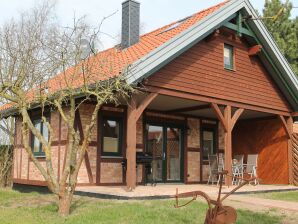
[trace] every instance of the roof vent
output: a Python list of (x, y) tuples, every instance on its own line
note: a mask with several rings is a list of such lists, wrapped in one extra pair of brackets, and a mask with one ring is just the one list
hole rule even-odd
[(140, 34), (140, 3), (134, 0), (127, 0), (122, 3), (122, 29), (121, 42), (121, 46), (123, 49), (131, 46), (139, 42)]

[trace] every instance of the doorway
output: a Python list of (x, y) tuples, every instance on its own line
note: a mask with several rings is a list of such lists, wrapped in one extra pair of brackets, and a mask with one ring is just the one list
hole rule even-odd
[(182, 182), (183, 178), (183, 135), (184, 129), (180, 126), (171, 125), (167, 124), (152, 124), (150, 123), (146, 125), (146, 152), (152, 154), (153, 158), (152, 167), (151, 178), (147, 177), (146, 180), (150, 179), (154, 182), (165, 183), (178, 182)]

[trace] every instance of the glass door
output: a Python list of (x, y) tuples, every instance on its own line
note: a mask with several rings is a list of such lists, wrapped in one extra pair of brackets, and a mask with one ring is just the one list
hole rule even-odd
[(153, 158), (152, 167), (152, 177), (153, 181), (160, 182), (163, 180), (163, 166), (164, 158), (163, 160), (164, 155), (163, 150), (163, 127), (161, 126), (155, 126), (149, 125), (147, 132), (147, 152), (151, 154), (152, 154)]
[(150, 174), (151, 178), (146, 179), (153, 179), (154, 182), (178, 182), (182, 180), (182, 166), (183, 162), (182, 145), (182, 128), (174, 127), (166, 125), (155, 125), (147, 124), (146, 127), (147, 132), (146, 151), (152, 154), (153, 158), (152, 167), (152, 174)]
[(166, 151), (167, 177), (167, 181), (180, 181), (181, 179), (181, 129), (175, 128), (169, 128), (168, 126), (167, 131), (167, 137)]

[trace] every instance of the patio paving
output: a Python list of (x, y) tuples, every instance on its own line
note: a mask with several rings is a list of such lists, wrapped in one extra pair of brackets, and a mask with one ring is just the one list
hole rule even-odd
[[(82, 195), (100, 198), (113, 199), (120, 199), (127, 200), (132, 199), (136, 200), (153, 199), (162, 199), (169, 198), (175, 195), (177, 187), (180, 194), (181, 193), (191, 191), (203, 191), (212, 197), (218, 194), (218, 190), (219, 188), (215, 185), (208, 185), (198, 184), (194, 185), (176, 184), (159, 184), (155, 186), (138, 186), (135, 190), (131, 192), (127, 192), (125, 186), (90, 186), (86, 187), (86, 186), (77, 187), (76, 192), (77, 195)], [(297, 190), (298, 192), (298, 187), (293, 186), (289, 185), (260, 185), (256, 186), (246, 185), (237, 191), (235, 194), (261, 193), (270, 192), (290, 191)], [(236, 186), (223, 186), (223, 195), (229, 192)]]

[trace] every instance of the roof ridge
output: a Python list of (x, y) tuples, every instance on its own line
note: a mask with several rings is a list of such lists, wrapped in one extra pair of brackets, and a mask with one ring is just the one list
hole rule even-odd
[(182, 20), (183, 20), (189, 17), (190, 18), (194, 17), (194, 16), (205, 12), (209, 10), (223, 5), (232, 0), (226, 0), (222, 2), (217, 4), (201, 10), (194, 13), (189, 16), (187, 16), (185, 17), (172, 22), (166, 25), (164, 25), (160, 27), (146, 33), (141, 35), (140, 37), (144, 37), (158, 31), (158, 30), (165, 29), (165, 28), (175, 24)]

